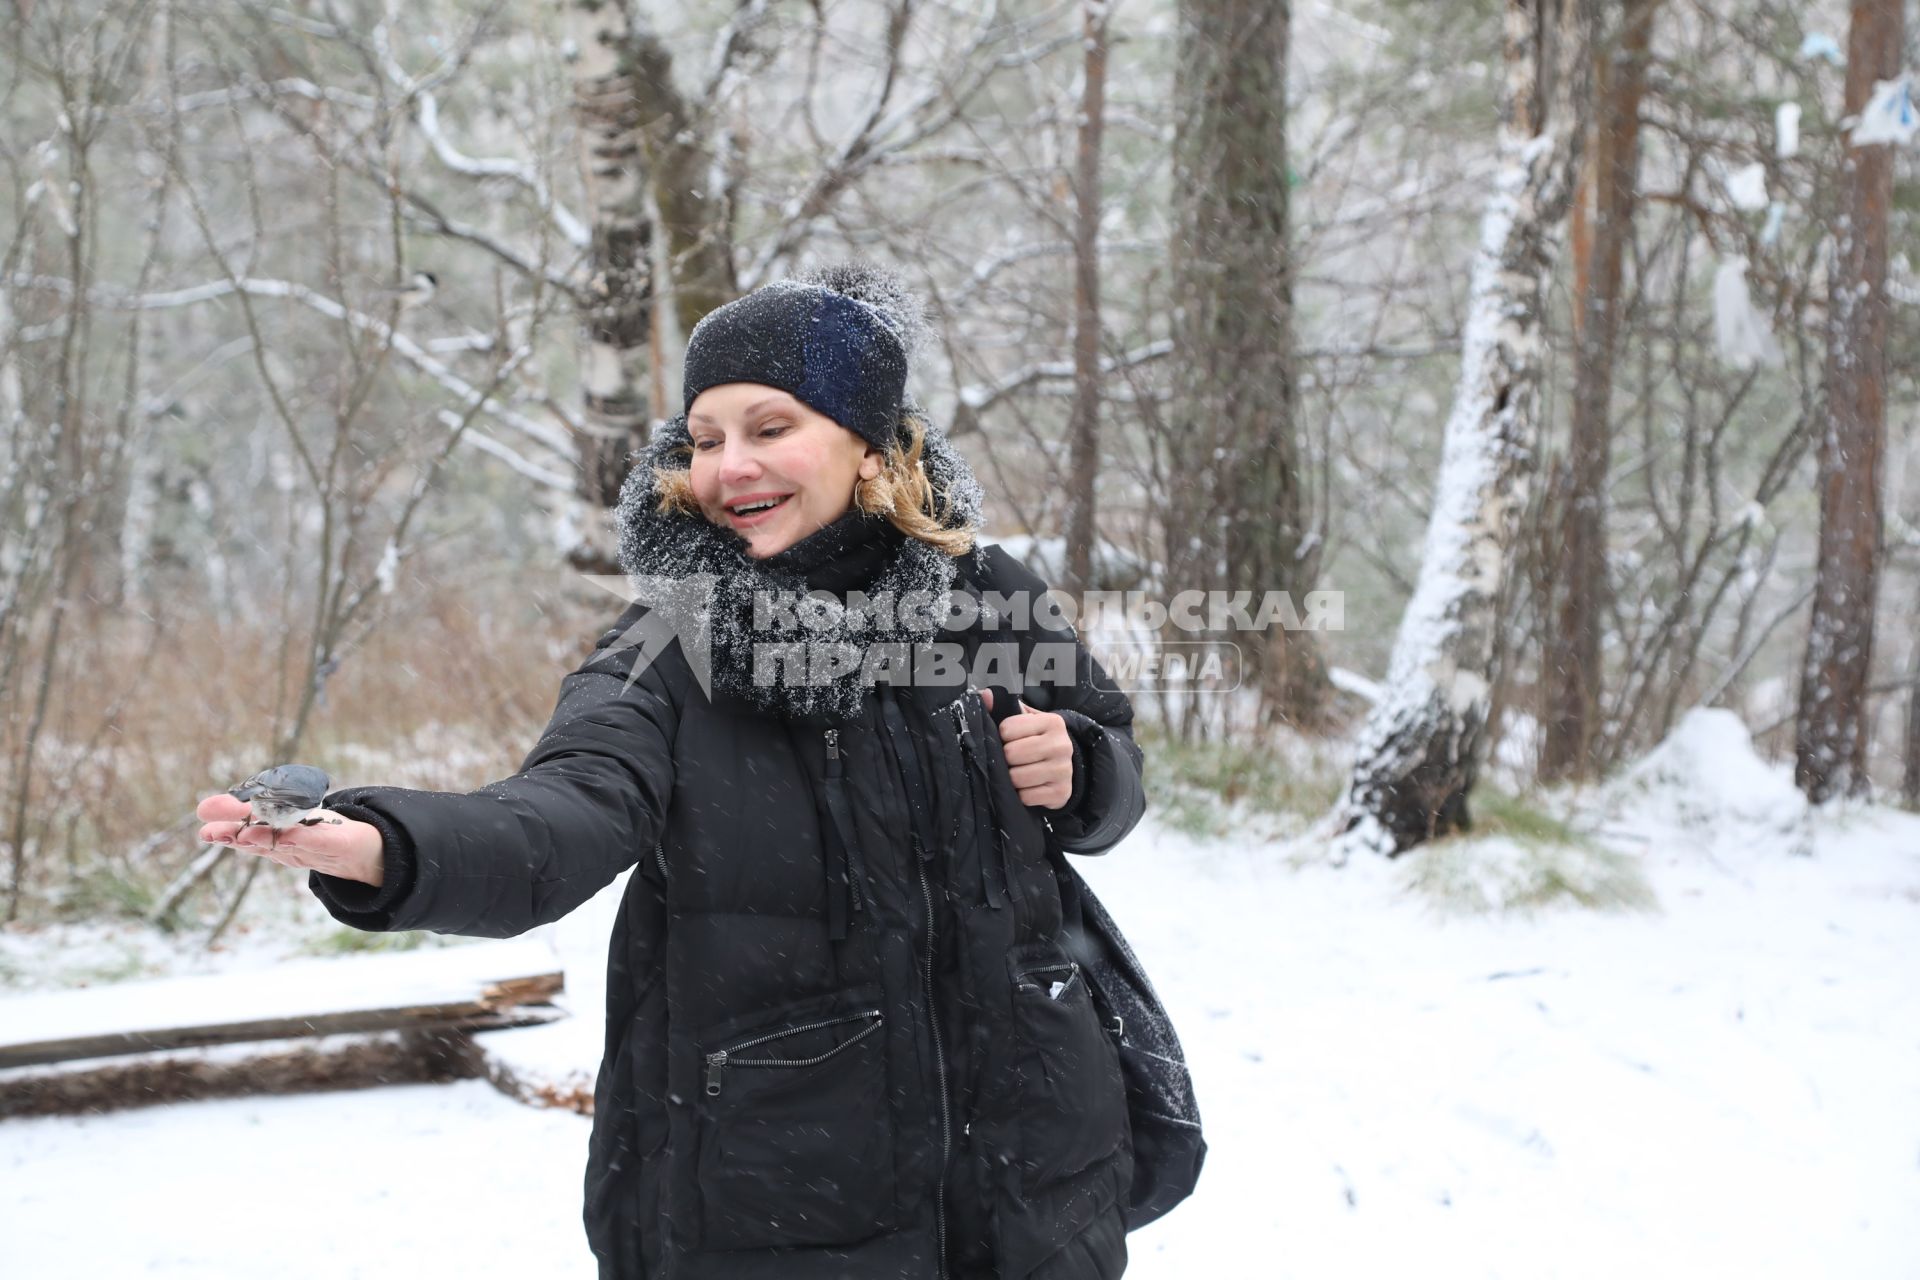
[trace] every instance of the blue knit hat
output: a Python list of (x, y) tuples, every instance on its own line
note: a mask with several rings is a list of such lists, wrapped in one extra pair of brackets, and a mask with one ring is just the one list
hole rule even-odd
[(705, 315), (690, 334), (683, 365), (683, 412), (689, 412), (698, 395), (717, 384), (748, 382), (779, 388), (882, 449), (898, 440), (910, 353), (923, 322), (917, 301), (896, 274), (867, 263), (848, 263), (762, 287)]

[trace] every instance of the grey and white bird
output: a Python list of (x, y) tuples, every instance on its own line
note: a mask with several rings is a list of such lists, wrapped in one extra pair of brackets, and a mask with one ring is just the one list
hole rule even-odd
[(328, 775), (317, 767), (299, 764), (285, 764), (263, 770), (227, 792), (251, 806), (252, 818), (242, 826), (268, 825), (275, 834), (294, 825), (309, 825), (330, 820), (312, 813), (322, 805), (330, 783)]
[(437, 289), (437, 277), (429, 271), (416, 271), (404, 286), (383, 290), (381, 296), (397, 300), (402, 311), (412, 310), (427, 303), (434, 295)]

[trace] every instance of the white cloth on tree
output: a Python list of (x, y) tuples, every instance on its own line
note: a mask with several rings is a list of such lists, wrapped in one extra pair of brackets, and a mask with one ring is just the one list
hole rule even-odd
[(1877, 81), (1868, 102), (1861, 112), (1849, 135), (1849, 145), (1856, 147), (1886, 143), (1903, 144), (1910, 142), (1920, 130), (1920, 119), (1917, 119), (1911, 91), (1912, 73), (1904, 73), (1895, 79)]
[(1720, 356), (1729, 367), (1740, 370), (1751, 369), (1756, 363), (1769, 368), (1779, 368), (1784, 362), (1783, 355), (1772, 333), (1769, 319), (1754, 306), (1746, 278), (1748, 262), (1744, 256), (1735, 255), (1722, 260), (1716, 271), (1714, 286), (1715, 331)]
[(1800, 104), (1793, 102), (1780, 102), (1776, 108), (1776, 156), (1780, 159), (1789, 159), (1796, 155), (1799, 147), (1799, 128), (1802, 112)]
[(1729, 198), (1736, 209), (1744, 211), (1754, 211), (1765, 208), (1769, 201), (1767, 191), (1765, 165), (1759, 161), (1726, 174), (1726, 186)]
[(1805, 36), (1798, 52), (1798, 56), (1802, 61), (1817, 58), (1823, 58), (1836, 66), (1844, 66), (1844, 56), (1835, 38), (1825, 32), (1809, 32)]
[(1761, 233), (1761, 243), (1763, 247), (1770, 247), (1778, 241), (1783, 225), (1786, 209), (1784, 202), (1776, 200), (1769, 207), (1768, 216)]

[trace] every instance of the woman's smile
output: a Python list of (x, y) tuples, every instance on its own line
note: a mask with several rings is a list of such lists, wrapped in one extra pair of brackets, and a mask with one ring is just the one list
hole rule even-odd
[(693, 449), (688, 478), (695, 498), (709, 521), (734, 530), (748, 540), (748, 555), (758, 559), (776, 554), (838, 519), (851, 507), (855, 483), (879, 472), (880, 456), (861, 437), (782, 390), (753, 383), (725, 383), (701, 392), (689, 410), (688, 427)]
[(753, 527), (766, 523), (775, 513), (786, 506), (791, 494), (756, 494), (748, 495), (724, 504), (731, 524), (737, 528)]

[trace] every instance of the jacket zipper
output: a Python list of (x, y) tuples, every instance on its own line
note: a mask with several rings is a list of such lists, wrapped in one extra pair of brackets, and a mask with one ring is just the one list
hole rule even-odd
[(936, 1229), (939, 1274), (944, 1278), (947, 1274), (946, 1251), (945, 1196), (947, 1169), (951, 1159), (951, 1119), (948, 1100), (946, 1066), (938, 1011), (935, 1001), (932, 973), (934, 942), (934, 918), (932, 902), (923, 864), (919, 857), (920, 846), (917, 834), (913, 839), (915, 863), (927, 916), (925, 955), (923, 974), (934, 1046), (941, 1107), (943, 1156), (936, 1191)]
[(1043, 984), (1027, 980), (1033, 974), (1067, 972), (1068, 976), (1061, 984), (1061, 989), (1058, 995), (1049, 995), (1050, 999), (1058, 1000), (1064, 998), (1079, 980), (1081, 975), (1080, 967), (1076, 961), (1067, 964), (1041, 967), (1020, 974), (1018, 984), (1021, 989), (1047, 993), (1049, 989)]
[[(882, 1010), (873, 1008), (842, 1016), (779, 1030), (706, 1055), (707, 1066), (705, 1090), (708, 1097), (718, 1096), (722, 1091), (723, 1074), (726, 1066), (788, 1068), (813, 1066), (834, 1056), (878, 1030), (885, 1023)], [(871, 1018), (870, 1025), (824, 1053), (803, 1059), (758, 1058), (750, 1059), (735, 1059), (730, 1055), (768, 1042), (809, 1031), (856, 1021)]]
[[(1005, 859), (998, 816), (985, 761), (977, 751), (963, 709), (957, 701), (949, 706), (954, 715), (958, 738), (969, 779), (969, 785), (983, 794), (993, 820), (992, 835), (988, 842), (992, 857), (983, 852), (980, 858), (981, 893), (986, 906), (999, 910), (1018, 897), (1016, 880)], [(956, 836), (960, 817), (955, 815)]]
[[(827, 802), (832, 813), (829, 820), (835, 824), (837, 836), (845, 858), (845, 870), (848, 882), (850, 903), (855, 914), (866, 910), (865, 862), (852, 842), (857, 838), (841, 825), (835, 805), (836, 795), (830, 791)], [(844, 776), (840, 750), (838, 729), (828, 728), (823, 731), (826, 755), (825, 774), (830, 786)]]
[[(945, 1200), (948, 1167), (952, 1156), (951, 1113), (944, 1045), (933, 977), (937, 923), (924, 863), (933, 856), (920, 837), (919, 821), (910, 821), (910, 846), (926, 915), (925, 943), (921, 968), (930, 1028), (934, 1045), (941, 1118), (942, 1157), (936, 1188), (937, 1274), (943, 1279), (948, 1275)], [(896, 763), (903, 776), (899, 779), (907, 794), (903, 797), (911, 810), (919, 787), (906, 773), (919, 770), (919, 758), (899, 711), (896, 691), (890, 685), (880, 692), (883, 730), (894, 742)]]

